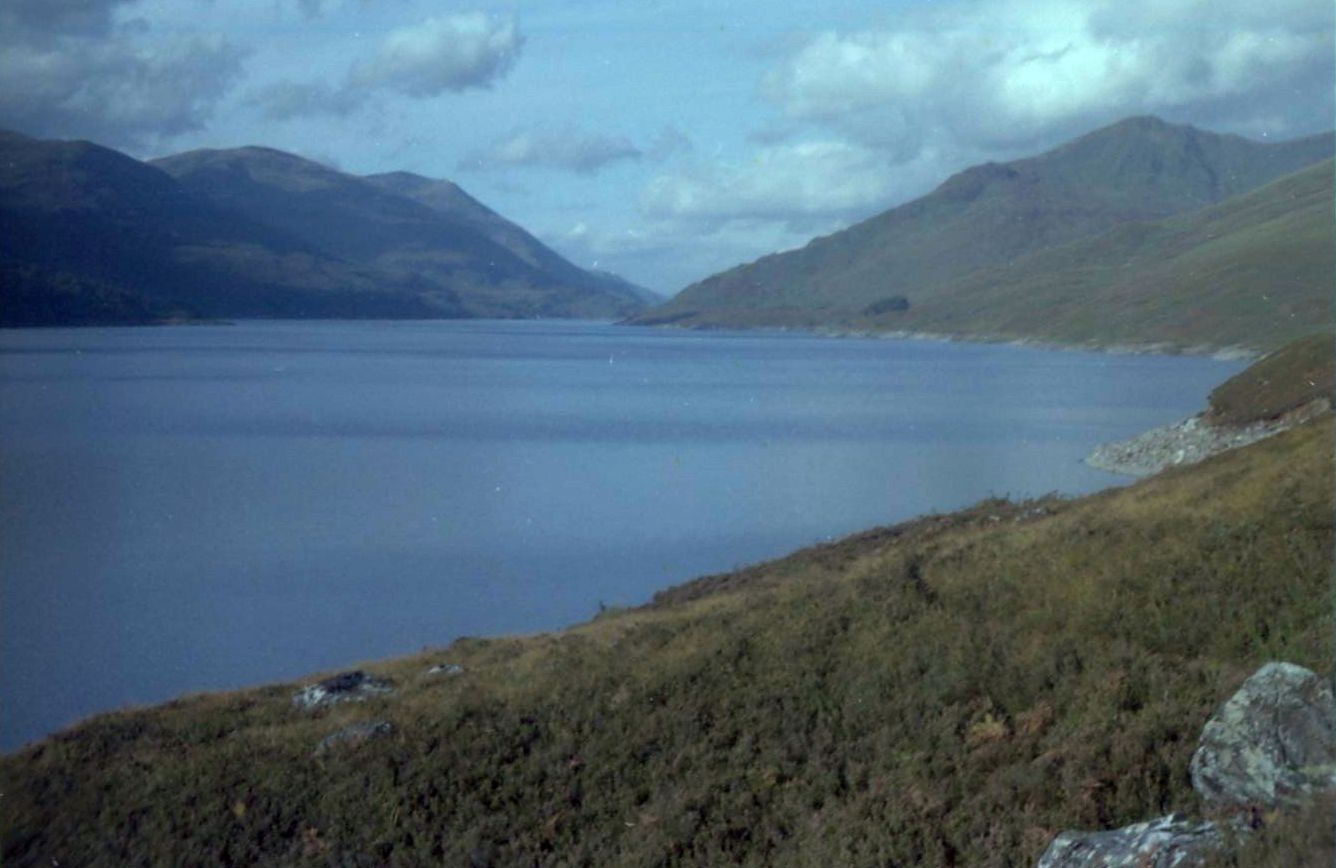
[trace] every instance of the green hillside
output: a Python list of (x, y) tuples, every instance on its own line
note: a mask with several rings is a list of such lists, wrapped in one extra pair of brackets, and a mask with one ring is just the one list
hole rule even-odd
[[(1107, 267), (1121, 267), (1117, 257), (1165, 218), (1222, 203), (1331, 156), (1332, 137), (1321, 136), (1280, 144), (1266, 144), (1136, 117), (1092, 133), (1043, 155), (1011, 163), (980, 165), (950, 178), (931, 194), (790, 252), (772, 255), (694, 284), (666, 304), (640, 315), (634, 323), (694, 326), (781, 326), (932, 330), (958, 335), (988, 335), (1015, 326), (1015, 335), (1061, 340), (1177, 341), (1175, 329), (1143, 311), (1128, 321), (1086, 296), (1082, 280), (1096, 282), (1109, 276), (1066, 273), (1063, 269), (1083, 262), (1064, 246), (1090, 239), (1090, 250), (1108, 257)], [(1284, 296), (1312, 297), (1311, 286), (1295, 291), (1283, 279), (1262, 274)], [(1055, 303), (1069, 307), (1067, 322), (1050, 325), (1047, 312)], [(1235, 263), (1215, 258), (1221, 250), (1204, 248), (1199, 252), (1213, 268), (1229, 268)], [(1224, 344), (1235, 336), (1215, 338), (1210, 322), (1201, 328), (1210, 343)], [(1234, 218), (1243, 224), (1261, 217), (1241, 210)], [(1265, 268), (1260, 254), (1237, 250)], [(1310, 237), (1324, 229), (1304, 224)], [(994, 293), (989, 287), (997, 281), (1008, 282)], [(1044, 321), (1033, 321), (1036, 310), (1044, 311)], [(1252, 239), (1261, 246), (1269, 240), (1259, 235)]]
[(1333, 218), (1333, 163), (1329, 160), (1219, 205), (1161, 221), (1129, 224), (1095, 237), (1037, 253), (1002, 266), (983, 269), (927, 295), (904, 314), (851, 319), (861, 327), (891, 328), (1072, 343), (1240, 346), (1256, 350), (1273, 349), (1332, 320), (1332, 299), (1336, 284), (1336, 222)]
[[(1060, 829), (1112, 827), (1176, 810), (1198, 811), (1186, 768), (1204, 720), (1260, 663), (1278, 658), (1331, 671), (1332, 423), (1330, 414), (1275, 438), (1123, 488), (1076, 500), (1000, 501), (873, 531), (730, 574), (708, 577), (664, 592), (642, 609), (610, 611), (570, 631), (526, 637), (476, 639), (367, 668), (396, 682), (396, 693), (313, 713), (293, 708), (295, 684), (183, 699), (160, 707), (105, 714), (0, 759), (5, 866), (162, 864), (459, 865), (1030, 865)], [(1281, 821), (1285, 848), (1331, 862), (1327, 830)], [(317, 753), (322, 738), (358, 720), (390, 723), (388, 736)], [(438, 662), (463, 666), (461, 675), (428, 674)]]

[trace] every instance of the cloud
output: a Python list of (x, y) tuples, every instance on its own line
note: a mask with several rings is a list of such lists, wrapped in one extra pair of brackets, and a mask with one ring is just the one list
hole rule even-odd
[(791, 121), (818, 126), (888, 148), (897, 159), (910, 160), (933, 141), (987, 149), (1024, 148), (1133, 113), (1167, 113), (1179, 120), (1214, 123), (1245, 131), (1269, 125), (1273, 136), (1313, 130), (1315, 118), (1329, 119), (1332, 72), (1332, 9), (1306, 0), (1278, 0), (1262, 8), (1243, 0), (1096, 0), (982, 1), (910, 17), (890, 29), (815, 33), (788, 54), (763, 79), (760, 92)]
[(326, 114), (345, 116), (363, 107), (377, 95), (396, 94), (416, 99), (435, 97), (445, 93), (487, 88), (511, 71), (525, 43), (515, 18), (499, 18), (476, 12), (434, 17), (387, 33), (373, 54), (353, 64), (340, 85), (283, 81), (254, 90), (246, 101), (271, 120)]
[(519, 56), (524, 40), (514, 18), (495, 18), (478, 12), (430, 18), (415, 26), (398, 29), (388, 34), (373, 57), (356, 65), (349, 76), (350, 87), (392, 91), (419, 98), (437, 96), (445, 92), (487, 87), (510, 70)]
[(641, 193), (642, 234), (571, 239), (592, 252), (674, 268), (657, 247), (693, 247), (738, 257), (790, 247), (922, 194), (965, 165), (1031, 154), (1104, 124), (1135, 114), (1164, 114), (1171, 120), (1277, 139), (1329, 128), (1332, 122), (1333, 11), (1328, 4), (1282, 0), (1262, 6), (1238, 0), (957, 0), (952, 4), (923, 6), (879, 28), (808, 33), (780, 50), (759, 83), (758, 95), (778, 111), (750, 134), (751, 160), (692, 162), (652, 179)]
[(179, 36), (157, 37), (143, 20), (122, 20), (117, 12), (129, 2), (83, 0), (17, 0), (6, 5), (0, 13), (0, 123), (37, 135), (86, 137), (117, 146), (136, 148), (158, 139), (202, 128), (212, 115), (216, 105), (241, 74), (244, 51), (223, 39)]
[(658, 176), (646, 186), (641, 199), (641, 212), (655, 219), (684, 219), (713, 224), (742, 219), (779, 220), (793, 225), (849, 218), (884, 206), (902, 181), (884, 155), (870, 147), (829, 139), (767, 145), (759, 149), (752, 160), (743, 164), (696, 164), (683, 171)]
[(471, 152), (460, 161), (459, 168), (466, 171), (503, 170), (513, 168), (543, 168), (590, 176), (615, 163), (641, 161), (664, 162), (692, 152), (693, 145), (689, 137), (673, 126), (665, 126), (646, 146), (639, 146), (625, 136), (587, 132), (571, 127), (555, 130), (523, 129), (514, 131), (482, 149)]
[(482, 170), (518, 167), (540, 167), (590, 175), (616, 162), (640, 160), (645, 154), (626, 137), (589, 133), (567, 129), (554, 132), (526, 130), (517, 131), (466, 157), (460, 163), (460, 169)]

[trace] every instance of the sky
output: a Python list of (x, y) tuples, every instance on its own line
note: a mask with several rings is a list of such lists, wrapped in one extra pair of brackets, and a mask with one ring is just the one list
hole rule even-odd
[(1144, 114), (1273, 142), (1333, 128), (1333, 5), (1322, 0), (832, 0), (820, 4), (760, 0), (523, 0), (448, 3), (405, 0), (0, 0), (0, 126), (45, 138), (86, 138), (144, 159), (199, 148), (267, 144), (356, 174), (401, 170), (453, 181), (581, 266), (607, 269), (666, 295), (725, 268), (801, 244), (918, 196), (966, 166), (1032, 154), (1123, 117)]

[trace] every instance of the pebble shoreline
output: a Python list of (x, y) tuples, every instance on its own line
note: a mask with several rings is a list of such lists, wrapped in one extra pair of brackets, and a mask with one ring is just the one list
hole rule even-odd
[(1153, 429), (1128, 440), (1104, 444), (1095, 448), (1085, 460), (1089, 466), (1117, 474), (1140, 477), (1153, 474), (1168, 467), (1194, 463), (1224, 451), (1253, 443), (1289, 429), (1329, 408), (1331, 403), (1321, 399), (1279, 418), (1235, 427), (1215, 427), (1208, 423), (1201, 413), (1179, 422)]

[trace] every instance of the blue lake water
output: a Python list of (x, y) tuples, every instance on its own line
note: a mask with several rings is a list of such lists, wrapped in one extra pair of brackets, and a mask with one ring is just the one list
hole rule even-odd
[(1202, 358), (1102, 355), (989, 345), (830, 339), (804, 335), (631, 329), (591, 323), (459, 322), (344, 323), (262, 322), (212, 327), (0, 331), (0, 747), (7, 750), (96, 711), (198, 691), (280, 680), (476, 635), (549, 629), (589, 618), (601, 604), (639, 604), (661, 587), (865, 528), (1000, 495), (1086, 492), (1126, 481), (1079, 463), (1091, 447), (1196, 412), (1210, 389), (1241, 366)]

